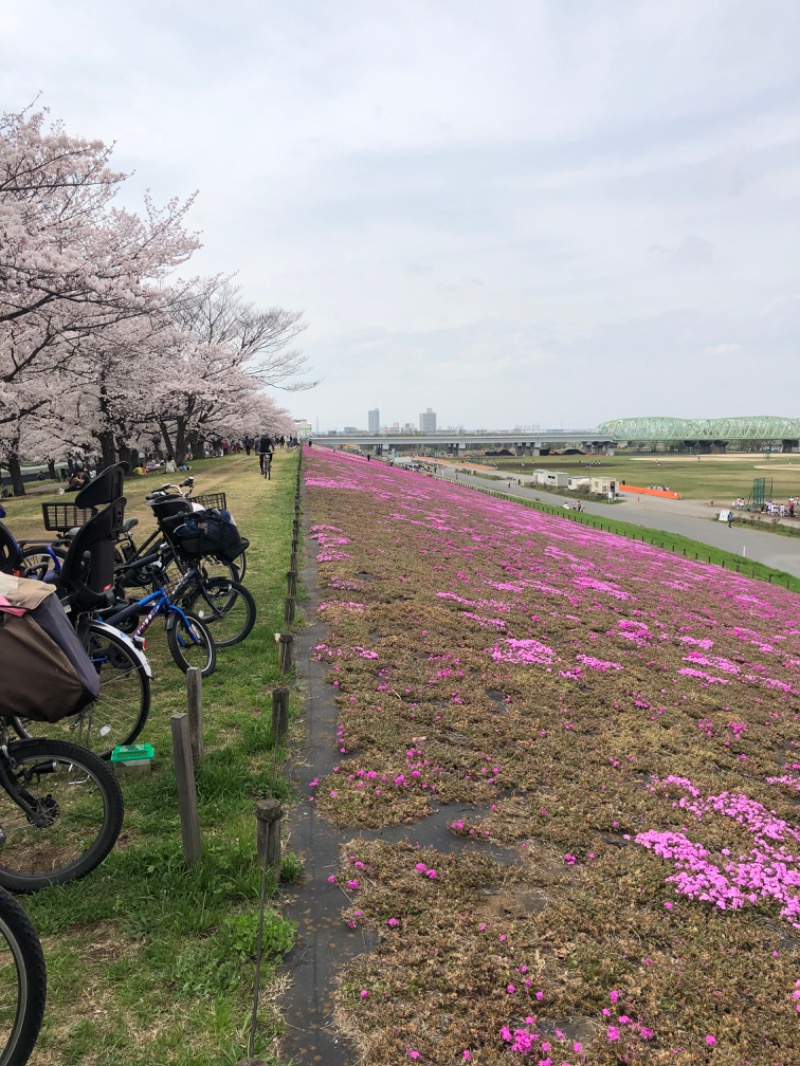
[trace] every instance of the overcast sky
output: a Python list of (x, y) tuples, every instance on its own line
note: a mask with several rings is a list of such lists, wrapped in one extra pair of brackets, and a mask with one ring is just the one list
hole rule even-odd
[(589, 427), (611, 418), (641, 415), (712, 417), (757, 414), (800, 416), (800, 107), (800, 2), (793, 0), (304, 0), (128, 0), (123, 4), (86, 0), (0, 0), (0, 103), (5, 111), (19, 111), (37, 96), (72, 134), (116, 142), (114, 165), (137, 173), (126, 185), (125, 205), (139, 208), (147, 187), (159, 201), (200, 192), (189, 222), (202, 233), (204, 248), (192, 261), (191, 273), (235, 272), (254, 303), (303, 310), (309, 327), (301, 339), (319, 385), (311, 391), (279, 396), (294, 414), (324, 428), (367, 425), (367, 409), (379, 407), (382, 423), (414, 421), (430, 405), (442, 427)]

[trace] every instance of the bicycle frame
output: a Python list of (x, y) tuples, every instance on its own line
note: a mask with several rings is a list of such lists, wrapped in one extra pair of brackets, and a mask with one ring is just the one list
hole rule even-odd
[[(0, 786), (25, 815), (30, 824), (42, 828), (52, 824), (53, 820), (52, 812), (42, 811), (31, 806), (20, 791), (9, 770), (13, 765), (13, 759), (8, 750), (8, 734), (7, 723), (4, 718), (0, 727)], [(42, 773), (53, 772), (53, 767), (51, 763), (49, 770), (46, 761), (36, 768)]]
[(106, 618), (105, 623), (113, 627), (117, 623), (140, 612), (145, 607), (151, 607), (130, 638), (134, 645), (140, 648), (144, 640), (144, 634), (159, 614), (167, 616), (171, 613), (176, 613), (188, 624), (185, 612), (176, 602), (184, 591), (195, 581), (198, 573), (198, 567), (193, 567), (183, 575), (170, 595), (163, 588), (159, 588), (141, 599)]

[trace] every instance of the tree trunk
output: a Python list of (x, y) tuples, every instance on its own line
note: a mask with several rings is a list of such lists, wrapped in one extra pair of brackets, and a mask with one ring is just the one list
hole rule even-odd
[(18, 456), (9, 456), (7, 460), (7, 464), (11, 478), (13, 491), (15, 496), (25, 496), (25, 489), (22, 474), (20, 461)]
[(113, 431), (106, 429), (96, 434), (96, 438), (99, 442), (101, 447), (101, 468), (104, 469), (112, 465), (116, 462), (116, 452)]
[(139, 456), (138, 449), (132, 448), (122, 439), (118, 439), (116, 442), (118, 461), (126, 463), (128, 467), (126, 474), (130, 474), (135, 467), (139, 465)]

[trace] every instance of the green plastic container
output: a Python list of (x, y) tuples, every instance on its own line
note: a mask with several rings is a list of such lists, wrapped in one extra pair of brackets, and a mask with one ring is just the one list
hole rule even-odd
[(114, 748), (111, 755), (111, 762), (118, 763), (129, 763), (152, 759), (154, 755), (154, 749), (152, 745), (146, 743), (142, 744), (126, 745), (121, 745)]

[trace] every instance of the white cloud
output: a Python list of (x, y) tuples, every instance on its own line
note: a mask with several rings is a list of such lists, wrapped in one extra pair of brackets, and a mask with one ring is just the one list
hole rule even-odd
[(800, 322), (796, 277), (800, 148), (796, 71), (800, 8), (795, 0), (632, 2), (537, 0), (407, 0), (403, 3), (232, 0), (222, 7), (205, 0), (134, 0), (121, 7), (93, 1), (30, 0), (27, 5), (3, 4), (0, 76), (5, 109), (21, 108), (39, 93), (71, 132), (116, 141), (115, 165), (136, 172), (125, 197), (134, 206), (149, 186), (158, 201), (200, 189), (192, 220), (206, 242), (192, 269), (212, 273), (235, 270), (252, 300), (306, 310), (309, 328), (302, 341), (324, 384), (289, 400), (297, 415), (318, 416), (324, 425), (365, 424), (368, 407), (394, 408), (391, 420), (414, 420), (430, 403), (447, 422), (585, 424), (660, 407), (694, 418), (748, 410), (752, 390), (747, 375), (719, 375), (723, 360), (750, 357), (790, 396)]

